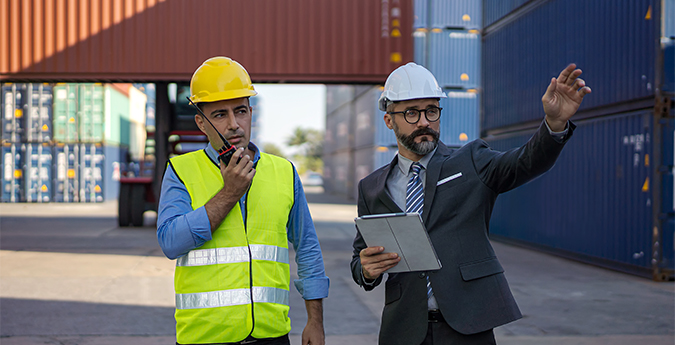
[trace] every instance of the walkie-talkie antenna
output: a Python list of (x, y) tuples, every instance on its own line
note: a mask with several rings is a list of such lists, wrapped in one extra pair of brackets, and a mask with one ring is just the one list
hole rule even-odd
[(217, 150), (219, 154), (219, 158), (226, 166), (229, 162), (231, 157), (236, 150), (236, 147), (230, 144), (224, 137), (217, 129), (203, 112), (190, 98), (186, 96), (186, 98), (190, 104), (196, 108), (203, 118), (207, 120), (207, 122), (211, 125), (218, 135), (222, 141), (223, 145), (221, 148)]

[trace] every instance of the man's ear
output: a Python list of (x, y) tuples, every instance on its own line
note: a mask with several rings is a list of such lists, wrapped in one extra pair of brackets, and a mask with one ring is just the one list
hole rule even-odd
[(194, 119), (196, 124), (202, 133), (207, 134), (204, 127), (204, 121), (201, 115), (200, 114), (196, 114)]
[(390, 114), (386, 113), (385, 113), (383, 118), (386, 126), (390, 129), (393, 129), (393, 127), (392, 123), (393, 119)]

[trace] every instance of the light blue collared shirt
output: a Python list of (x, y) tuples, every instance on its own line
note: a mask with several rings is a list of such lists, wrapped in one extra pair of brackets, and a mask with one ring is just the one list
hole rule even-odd
[[(158, 213), (157, 234), (160, 247), (168, 258), (173, 259), (186, 255), (189, 251), (199, 247), (212, 238), (210, 223), (204, 206), (193, 210), (191, 204), (191, 198), (186, 188), (169, 165), (166, 170), (162, 184)], [(305, 300), (321, 299), (328, 297), (329, 279), (326, 275), (320, 246), (301, 182), (297, 173), (294, 168), (294, 203), (290, 213), (287, 225), (287, 238), (293, 245), (296, 252), (295, 258), (299, 279), (294, 280), (295, 287)], [(217, 153), (210, 144), (204, 150), (212, 161), (218, 162)], [(251, 142), (248, 148), (255, 153), (253, 160), (255, 165), (260, 158), (259, 149)], [(246, 193), (240, 200), (243, 218), (246, 219)]]

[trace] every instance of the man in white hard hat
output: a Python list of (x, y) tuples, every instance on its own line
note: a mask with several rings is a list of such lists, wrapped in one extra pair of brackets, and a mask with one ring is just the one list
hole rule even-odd
[[(553, 78), (542, 98), (545, 119), (533, 137), (522, 147), (504, 152), (493, 151), (483, 140), (476, 140), (457, 150), (447, 148), (439, 139), (440, 98), (446, 97), (433, 75), (422, 66), (409, 63), (391, 72), (379, 101), (380, 110), (385, 111), (384, 122), (396, 134), (399, 152), (390, 164), (375, 171), (359, 183), (358, 215), (415, 212), (420, 214), (442, 265), (440, 270), (425, 272), (390, 273), (385, 288), (385, 301), (378, 343), (387, 345), (448, 344), (495, 344), (493, 328), (523, 317), (509, 289), (501, 266), (488, 240), (488, 226), (492, 209), (498, 195), (521, 185), (544, 173), (552, 167), (575, 127), (569, 120), (575, 114), (583, 99), (591, 90), (579, 76), (583, 73), (573, 63), (564, 69), (557, 78)], [(373, 246), (368, 247), (357, 230), (351, 267), (353, 279), (368, 292), (381, 283), (383, 273), (397, 265), (401, 258), (395, 253), (385, 253), (385, 248)]]

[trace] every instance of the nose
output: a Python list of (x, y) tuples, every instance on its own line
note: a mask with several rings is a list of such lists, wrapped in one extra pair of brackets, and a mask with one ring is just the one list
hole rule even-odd
[(430, 123), (427, 119), (426, 112), (426, 110), (421, 110), (420, 113), (420, 117), (418, 123), (417, 121), (417, 126), (420, 127), (429, 127)]
[(229, 115), (228, 113), (227, 129), (231, 131), (236, 131), (239, 127), (238, 123), (237, 123), (235, 115), (232, 113), (230, 113)]

